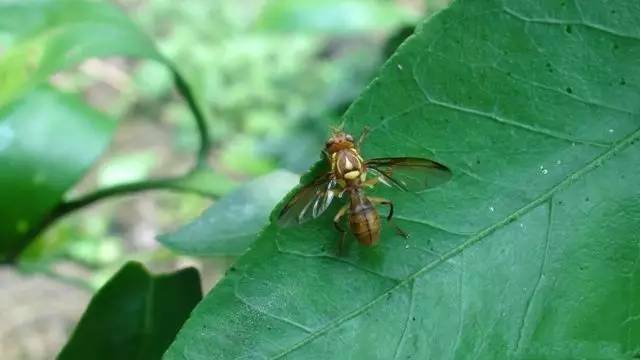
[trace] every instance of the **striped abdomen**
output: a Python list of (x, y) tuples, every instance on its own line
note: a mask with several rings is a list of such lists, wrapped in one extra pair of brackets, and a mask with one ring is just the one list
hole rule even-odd
[(360, 189), (352, 191), (351, 198), (349, 222), (351, 231), (361, 244), (370, 246), (375, 244), (379, 240), (380, 232), (380, 221), (378, 213), (374, 206), (367, 198)]

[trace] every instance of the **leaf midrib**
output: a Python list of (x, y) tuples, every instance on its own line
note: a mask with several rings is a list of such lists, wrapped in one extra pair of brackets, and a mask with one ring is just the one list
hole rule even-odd
[(311, 334), (302, 340), (280, 353), (270, 359), (278, 359), (301, 347), (331, 330), (337, 327), (343, 323), (356, 317), (386, 297), (386, 295), (408, 285), (412, 281), (421, 275), (428, 272), (437, 267), (442, 263), (457, 255), (469, 247), (474, 245), (491, 234), (519, 218), (551, 198), (558, 191), (569, 186), (577, 180), (601, 165), (601, 164), (629, 146), (636, 140), (640, 139), (640, 128), (632, 133), (595, 158), (582, 168), (570, 174), (563, 180), (524, 206), (507, 216), (502, 220), (478, 232), (460, 245), (449, 251), (433, 262), (428, 264), (399, 282), (374, 299), (362, 306), (343, 316), (337, 318), (316, 332)]
[(149, 284), (144, 301), (145, 301), (145, 308), (143, 320), (142, 336), (143, 336), (142, 342), (142, 346), (140, 346), (136, 359), (142, 359), (149, 353), (150, 341), (152, 337), (153, 328), (154, 324), (153, 319), (156, 279), (150, 274), (148, 273), (145, 275), (149, 276)]

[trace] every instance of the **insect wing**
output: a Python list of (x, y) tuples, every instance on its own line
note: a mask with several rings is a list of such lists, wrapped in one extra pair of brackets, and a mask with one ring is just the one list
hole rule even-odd
[(335, 195), (334, 189), (338, 183), (327, 174), (300, 189), (282, 209), (277, 220), (278, 225), (284, 227), (297, 225), (318, 217), (327, 209), (333, 200)]
[(434, 161), (422, 158), (404, 157), (396, 158), (381, 158), (371, 159), (366, 162), (367, 169), (385, 185), (398, 188), (404, 191), (408, 191), (415, 192), (441, 185), (451, 179), (452, 174), (450, 170), (445, 166)]

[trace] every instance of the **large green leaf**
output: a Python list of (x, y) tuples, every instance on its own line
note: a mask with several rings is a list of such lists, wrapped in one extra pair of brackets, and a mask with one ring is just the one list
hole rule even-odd
[(100, 155), (108, 145), (116, 123), (88, 106), (74, 96), (61, 93), (48, 87), (42, 87), (30, 93), (19, 101), (0, 109), (0, 200), (0, 261), (7, 255), (13, 255), (26, 245), (25, 239), (33, 228), (38, 227), (48, 213), (60, 200), (68, 188), (74, 185)]
[(379, 247), (368, 249), (352, 242), (347, 257), (334, 256), (337, 236), (330, 223), (332, 213), (298, 228), (283, 229), (270, 225), (224, 280), (200, 303), (165, 356), (169, 359), (231, 358), (360, 359), (425, 358), (621, 359), (640, 353), (640, 186), (640, 3), (627, 1), (594, 2), (461, 0), (428, 20), (392, 57), (376, 79), (345, 115), (347, 129), (358, 134), (365, 124), (373, 129), (362, 151), (368, 157), (405, 155), (435, 158), (453, 168), (454, 179), (442, 187), (418, 194), (379, 192), (396, 200), (397, 223), (412, 235), (406, 242), (386, 226)]
[(202, 296), (199, 276), (196, 270), (192, 268), (165, 275), (150, 275), (143, 266), (137, 263), (128, 263), (95, 295), (69, 341), (59, 355), (59, 359), (159, 359), (174, 338), (178, 330)]
[(239, 188), (218, 200), (195, 221), (173, 232), (159, 237), (159, 241), (173, 250), (181, 253), (199, 256), (237, 256), (244, 253), (256, 236), (268, 222), (270, 213), (273, 208), (287, 192), (293, 188), (297, 182), (297, 176), (290, 172), (283, 170), (279, 170), (245, 183)]
[(0, 61), (0, 106), (6, 104), (21, 95), (31, 87), (46, 79), (52, 74), (91, 57), (101, 57), (117, 55), (148, 58), (163, 62), (167, 62), (156, 49), (148, 37), (138, 29), (124, 14), (107, 1), (67, 0), (23, 0), (0, 3), (0, 30), (19, 35), (21, 41), (5, 53)]

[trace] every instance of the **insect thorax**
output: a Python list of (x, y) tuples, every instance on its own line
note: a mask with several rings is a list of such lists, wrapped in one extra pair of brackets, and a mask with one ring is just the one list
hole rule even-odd
[(337, 179), (342, 179), (348, 181), (352, 181), (360, 177), (364, 173), (363, 164), (363, 160), (356, 149), (345, 149), (332, 154), (331, 159), (331, 165), (332, 171)]

